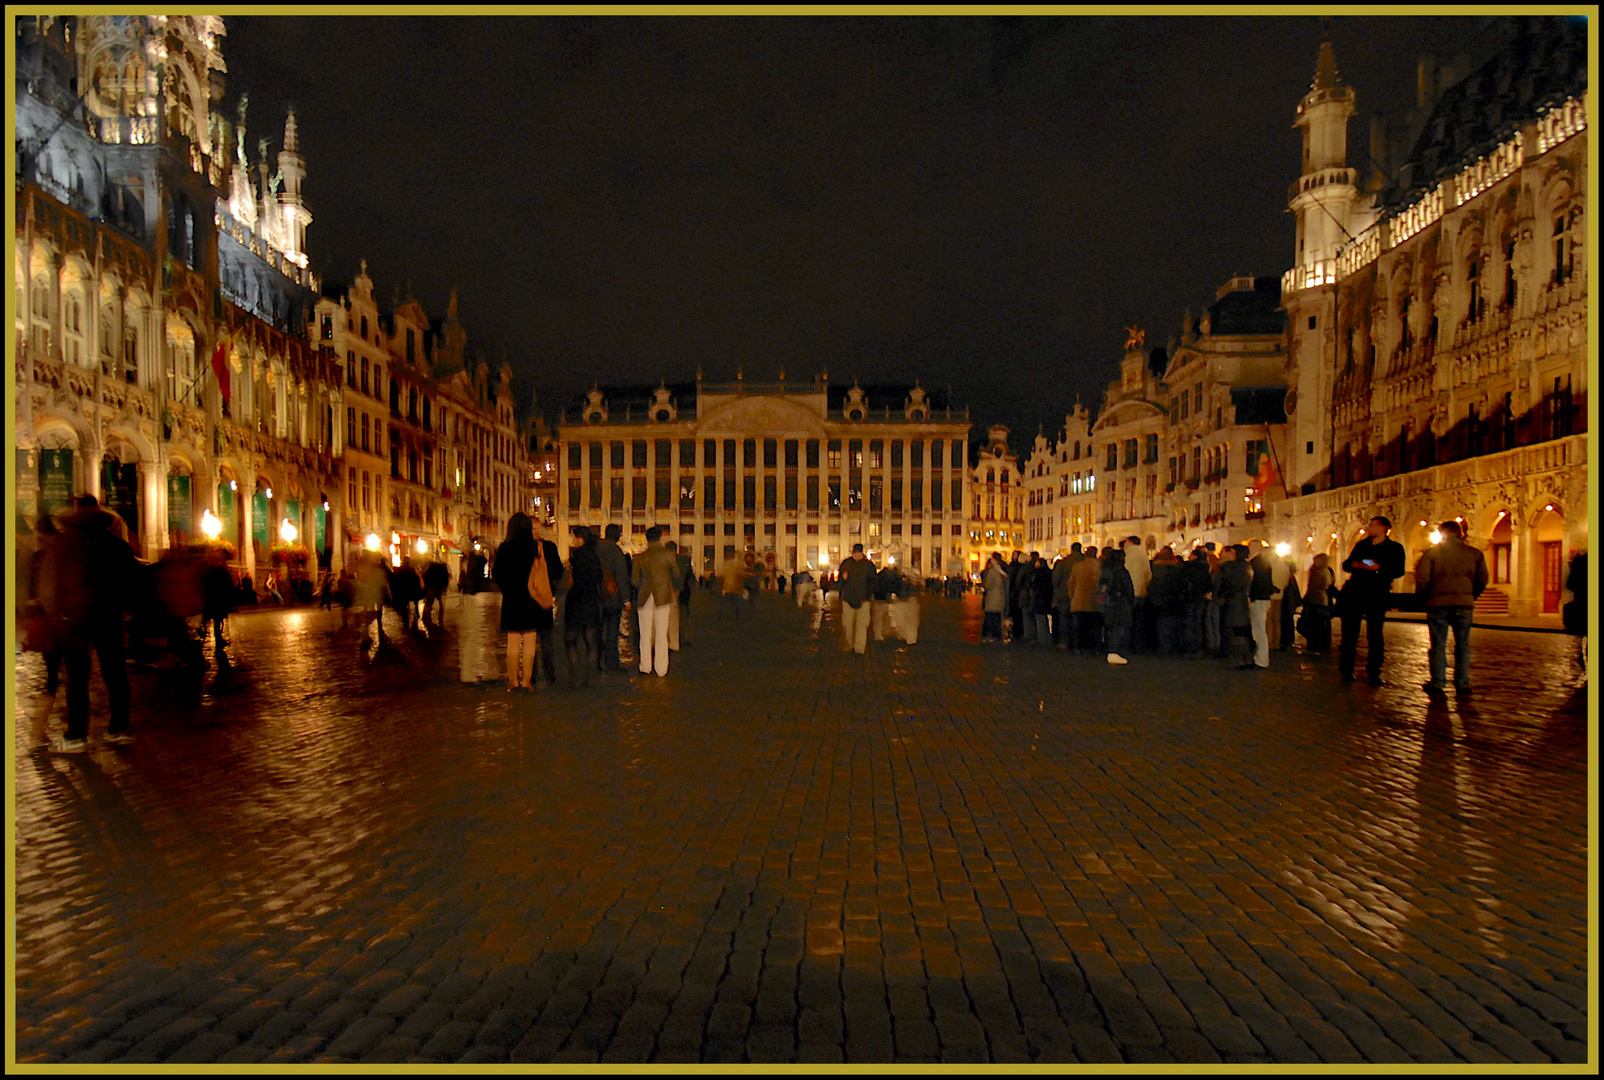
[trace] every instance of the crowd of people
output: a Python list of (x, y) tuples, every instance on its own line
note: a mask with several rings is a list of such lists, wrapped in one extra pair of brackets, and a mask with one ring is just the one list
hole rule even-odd
[[(1338, 568), (1320, 553), (1303, 572), (1261, 543), (1198, 546), (1182, 557), (1166, 546), (1149, 555), (1135, 536), (1102, 550), (1078, 545), (1051, 563), (1038, 553), (993, 554), (983, 572), (981, 641), (1054, 647), (1126, 666), (1129, 654), (1223, 658), (1239, 670), (1264, 669), (1301, 634), (1306, 654), (1328, 655), (1333, 647), (1332, 618), (1343, 626), (1336, 658), (1343, 679), (1356, 680), (1361, 637), (1368, 683), (1383, 685), (1385, 625), (1396, 582), (1406, 574), (1404, 547), (1389, 537), (1391, 522), (1378, 515)], [(198, 688), (208, 631), (218, 665), (229, 664), (225, 624), (239, 606), (260, 602), (254, 581), (233, 571), (219, 547), (179, 546), (147, 565), (135, 558), (121, 519), (84, 495), (68, 511), (39, 520), (19, 606), (22, 646), (45, 657), (44, 713), (57, 695), (62, 670), (67, 680), (67, 725), (52, 748), (72, 754), (86, 749), (91, 655), (98, 659), (110, 700), (109, 743), (131, 743), (126, 641), (133, 641), (136, 662), (152, 640), (162, 640)], [(587, 526), (575, 526), (568, 563), (530, 515), (516, 512), (491, 560), (475, 552), (458, 583), (463, 596), (477, 598), (491, 581), (500, 595), (499, 629), (505, 637), (506, 691), (533, 691), (536, 677), (588, 686), (593, 673), (624, 670), (620, 639), (633, 641), (640, 674), (667, 676), (671, 655), (691, 640), (691, 597), (698, 584), (717, 590), (737, 617), (764, 584), (762, 563), (728, 559), (718, 578), (698, 578), (685, 554), (656, 527), (646, 530), (646, 549), (632, 558), (620, 545), (622, 526), (609, 524), (600, 538)], [(451, 573), (439, 559), (390, 562), (364, 551), (338, 575), (321, 574), (315, 593), (324, 609), (340, 604), (342, 628), (354, 609), (365, 644), (385, 645), (384, 612), (393, 609), (403, 629), (439, 630)], [(1475, 602), (1490, 581), (1483, 553), (1464, 541), (1457, 520), (1440, 525), (1442, 540), (1421, 557), (1412, 574), (1429, 626), (1431, 696), (1444, 696), (1449, 682), (1447, 641), (1454, 640), (1452, 684), (1461, 698), (1469, 695), (1470, 632)], [(892, 564), (876, 567), (859, 543), (835, 570), (817, 582), (810, 571), (772, 577), (780, 591), (789, 583), (800, 606), (822, 590), (838, 592), (845, 647), (862, 655), (870, 633), (881, 640), (896, 601), (914, 591)], [(1577, 552), (1567, 575), (1564, 627), (1583, 641), (1577, 660), (1585, 667), (1587, 612), (1586, 553)], [(484, 681), (472, 656), (497, 652), (463, 644), (463, 680)], [(916, 641), (917, 613), (902, 635)]]
[[(984, 596), (980, 640), (1048, 646), (1085, 655), (1103, 655), (1109, 665), (1124, 666), (1133, 651), (1168, 656), (1223, 658), (1239, 671), (1268, 668), (1272, 651), (1287, 651), (1301, 634), (1305, 652), (1323, 657), (1332, 651), (1332, 619), (1341, 623), (1337, 665), (1344, 681), (1356, 681), (1360, 638), (1366, 640), (1364, 677), (1370, 685), (1384, 685), (1385, 623), (1395, 600), (1394, 583), (1406, 575), (1404, 547), (1390, 537), (1391, 521), (1376, 515), (1340, 566), (1346, 576), (1339, 589), (1329, 555), (1316, 554), (1301, 579), (1296, 565), (1261, 541), (1220, 547), (1204, 543), (1182, 556), (1166, 545), (1149, 556), (1135, 535), (1102, 550), (1075, 543), (1070, 552), (1051, 563), (1039, 553), (1015, 552), (1010, 563), (994, 552), (980, 577)], [(1439, 525), (1440, 540), (1420, 558), (1414, 571), (1414, 591), (1424, 609), (1428, 628), (1430, 679), (1422, 688), (1435, 698), (1447, 695), (1447, 638), (1454, 638), (1453, 686), (1460, 697), (1469, 697), (1470, 632), (1475, 602), (1490, 581), (1483, 552), (1465, 542), (1457, 519)], [(1566, 586), (1576, 598), (1566, 612), (1565, 627), (1585, 640), (1586, 554), (1575, 555)]]

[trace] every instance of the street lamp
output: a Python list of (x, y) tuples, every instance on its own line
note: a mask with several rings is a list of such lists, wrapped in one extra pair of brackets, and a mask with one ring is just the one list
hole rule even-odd
[(428, 549), (428, 542), (421, 538), (416, 541), (416, 550), (419, 555), (423, 555), (427, 553)]
[(1442, 535), (1439, 529), (1433, 529), (1429, 535), (1428, 539), (1432, 545), (1436, 545), (1442, 542)]
[(365, 547), (368, 551), (377, 553), (380, 549), (381, 545), (380, 537), (375, 533), (369, 533), (365, 539)]
[(1291, 545), (1286, 542), (1281, 542), (1276, 545), (1275, 550), (1277, 555), (1282, 558), (1287, 557), (1291, 552)]
[(211, 510), (208, 508), (203, 511), (201, 526), (202, 533), (210, 540), (215, 541), (220, 534), (222, 526), (220, 519), (213, 514)]
[(294, 543), (298, 535), (298, 531), (294, 524), (286, 517), (281, 520), (281, 524), (279, 530), (280, 537), (287, 544)]

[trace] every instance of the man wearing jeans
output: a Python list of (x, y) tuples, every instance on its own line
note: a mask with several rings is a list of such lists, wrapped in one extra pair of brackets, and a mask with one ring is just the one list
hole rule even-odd
[(1463, 542), (1461, 527), (1457, 521), (1447, 521), (1438, 526), (1442, 539), (1421, 557), (1415, 571), (1417, 593), (1424, 596), (1430, 643), (1430, 680), (1424, 687), (1429, 696), (1446, 697), (1446, 642), (1451, 629), (1454, 637), (1454, 682), (1459, 698), (1470, 696), (1469, 669), (1470, 650), (1469, 638), (1475, 601), (1490, 581), (1483, 552)]
[(1389, 538), (1390, 520), (1378, 515), (1368, 522), (1366, 535), (1357, 542), (1341, 567), (1349, 576), (1339, 595), (1339, 614), (1342, 620), (1342, 635), (1339, 653), (1339, 670), (1344, 681), (1353, 682), (1356, 665), (1358, 637), (1363, 623), (1367, 638), (1367, 681), (1374, 686), (1383, 686), (1382, 672), (1384, 661), (1384, 627), (1392, 582), (1405, 574), (1405, 553), (1401, 544)]

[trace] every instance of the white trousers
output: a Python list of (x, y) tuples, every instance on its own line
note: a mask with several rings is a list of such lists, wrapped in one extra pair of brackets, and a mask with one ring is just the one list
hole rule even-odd
[(1254, 663), (1261, 668), (1269, 667), (1269, 642), (1267, 634), (1267, 616), (1272, 600), (1250, 600), (1250, 621), (1254, 644)]
[(856, 653), (861, 654), (866, 652), (867, 639), (872, 612), (872, 601), (866, 601), (856, 609), (843, 601), (841, 605), (842, 623), (847, 642)]
[(670, 613), (678, 605), (672, 600), (666, 605), (659, 607), (649, 594), (642, 599), (637, 608), (639, 627), (639, 670), (644, 674), (652, 673), (655, 665), (655, 673), (660, 676), (667, 676), (669, 663), (669, 635)]

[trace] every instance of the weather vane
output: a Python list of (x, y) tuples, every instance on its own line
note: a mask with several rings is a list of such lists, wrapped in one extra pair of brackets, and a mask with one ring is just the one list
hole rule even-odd
[(1134, 324), (1125, 328), (1127, 335), (1127, 339), (1125, 343), (1125, 348), (1129, 349), (1142, 347), (1145, 342), (1145, 330)]

